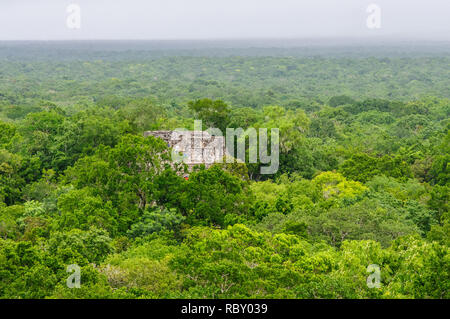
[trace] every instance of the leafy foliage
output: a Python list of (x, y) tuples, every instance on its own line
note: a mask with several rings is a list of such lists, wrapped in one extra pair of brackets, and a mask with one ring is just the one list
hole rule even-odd
[[(449, 129), (450, 106), (448, 81), (449, 57), (442, 53), (427, 57), (414, 54), (403, 56), (396, 53), (381, 57), (327, 51), (324, 47), (320, 56), (310, 57), (300, 49), (240, 49), (200, 51), (196, 52), (119, 50), (112, 52), (104, 48), (54, 51), (30, 44), (27, 51), (14, 46), (0, 48), (0, 298), (450, 298)], [(280, 132), (280, 165), (277, 174), (261, 175), (259, 163), (224, 163), (191, 170), (171, 162), (169, 146), (162, 139), (142, 136), (145, 130), (171, 130), (182, 127), (192, 129), (193, 119), (202, 119), (206, 128), (278, 128)], [(72, 290), (66, 286), (68, 264), (81, 266), (81, 288)], [(375, 263), (381, 267), (381, 288), (367, 288), (367, 266)]]

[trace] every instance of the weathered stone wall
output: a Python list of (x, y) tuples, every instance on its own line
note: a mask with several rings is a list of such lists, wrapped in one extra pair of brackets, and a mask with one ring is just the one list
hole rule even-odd
[(143, 136), (154, 136), (163, 139), (168, 145), (176, 151), (181, 153), (182, 155), (183, 162), (187, 164), (190, 170), (194, 165), (204, 164), (207, 168), (216, 162), (222, 162), (223, 159), (227, 154), (225, 143), (225, 138), (222, 136), (212, 136), (208, 133), (203, 131), (146, 131)]

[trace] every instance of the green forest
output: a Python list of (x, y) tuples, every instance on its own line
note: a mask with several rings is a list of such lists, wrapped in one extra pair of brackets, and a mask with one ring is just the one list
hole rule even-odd
[[(450, 194), (450, 51), (447, 46), (414, 51), (411, 47), (367, 50), (334, 46), (280, 50), (273, 48), (160, 48), (130, 43), (4, 43), (0, 43), (0, 298), (14, 299), (117, 298), (131, 299), (160, 298), (381, 298), (450, 298), (450, 216), (448, 202)], [(268, 176), (260, 173), (261, 164), (218, 163), (209, 168), (199, 164), (185, 179), (186, 166), (170, 164), (167, 142), (144, 134), (148, 130), (193, 129), (194, 119), (201, 119), (206, 127), (231, 128), (280, 128), (279, 171)], [(68, 288), (69, 264), (81, 267), (80, 287)], [(381, 278), (378, 288), (368, 286), (369, 265), (378, 265)]]

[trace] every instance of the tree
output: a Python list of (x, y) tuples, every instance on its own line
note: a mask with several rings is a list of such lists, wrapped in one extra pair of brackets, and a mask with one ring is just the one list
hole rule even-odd
[(263, 114), (257, 110), (249, 107), (237, 107), (239, 108), (234, 108), (230, 111), (229, 118), (229, 122), (228, 126), (232, 128), (241, 128), (245, 129), (261, 121), (263, 117)]
[(202, 100), (190, 101), (188, 104), (189, 109), (196, 113), (197, 118), (202, 120), (207, 127), (218, 128), (225, 134), (229, 121), (229, 117), (230, 110), (227, 104), (221, 100), (201, 99)]
[(0, 120), (0, 148), (4, 147), (9, 144), (13, 136), (15, 135), (16, 131), (16, 126), (13, 124), (2, 122)]
[(28, 114), (23, 123), (19, 128), (19, 132), (21, 137), (17, 142), (22, 149), (22, 152), (30, 156), (34, 155), (38, 156), (43, 167), (47, 169), (51, 168), (58, 169), (56, 162), (58, 159), (57, 138), (62, 133), (64, 118), (65, 116), (55, 111), (45, 112), (33, 113)]
[(0, 202), (3, 202), (9, 205), (13, 205), (15, 203), (20, 199), (21, 191), (27, 181), (22, 177), (24, 166), (23, 159), (20, 155), (13, 154), (3, 149), (0, 149)]
[(106, 258), (108, 254), (112, 252), (111, 239), (106, 230), (92, 226), (87, 230), (73, 229), (67, 232), (57, 231), (52, 233), (48, 241), (48, 252), (58, 258), (67, 265), (75, 263), (79, 264), (80, 266), (84, 265), (88, 262), (98, 264)]
[(185, 182), (179, 197), (179, 206), (183, 213), (187, 217), (186, 222), (195, 225), (208, 225), (223, 226), (236, 223), (237, 221), (244, 220), (247, 216), (248, 208), (247, 189), (246, 182), (237, 177), (230, 174), (217, 165), (213, 165), (210, 169), (200, 169), (190, 174), (189, 180)]
[(389, 297), (393, 297), (404, 298), (408, 297), (413, 298), (427, 298), (448, 299), (450, 296), (450, 275), (449, 271), (450, 267), (450, 250), (448, 246), (443, 246), (435, 242), (433, 243), (426, 242), (417, 237), (408, 237), (400, 238), (394, 242), (389, 251), (393, 254), (390, 268), (395, 275), (388, 285), (385, 295)]
[(119, 118), (124, 119), (130, 123), (131, 128), (134, 133), (141, 134), (147, 130), (154, 130), (158, 129), (161, 124), (166, 120), (166, 111), (163, 107), (159, 105), (154, 101), (150, 99), (146, 98), (138, 98), (130, 101), (127, 105), (123, 107), (118, 110), (117, 114)]
[(75, 229), (87, 230), (93, 225), (101, 229), (105, 229), (113, 236), (117, 233), (118, 229), (117, 223), (118, 217), (117, 211), (112, 206), (112, 202), (105, 202), (98, 196), (93, 196), (92, 192), (87, 188), (79, 190), (72, 190), (60, 196), (58, 200), (58, 208), (61, 215), (55, 221), (55, 228), (61, 230), (67, 230)]
[(346, 179), (345, 177), (338, 173), (330, 172), (323, 172), (316, 176), (312, 181), (312, 186), (315, 190), (316, 201), (321, 201), (329, 205), (339, 205), (341, 200), (349, 200), (354, 199), (358, 196), (363, 194), (367, 189), (364, 185), (358, 182)]
[(337, 136), (337, 134), (334, 123), (332, 120), (325, 118), (313, 118), (311, 122), (309, 133), (309, 136), (313, 137), (324, 138), (333, 138)]
[(117, 211), (119, 217), (117, 221), (120, 232), (125, 232), (133, 222), (147, 206), (151, 206), (161, 196), (156, 187), (159, 175), (164, 175), (164, 170), (172, 170), (169, 166), (169, 152), (165, 142), (152, 136), (148, 137), (129, 135), (125, 135), (115, 148), (104, 147), (99, 149), (96, 155), (83, 158), (77, 161), (73, 167), (68, 169), (65, 177), (66, 183), (71, 184), (80, 189), (88, 186), (94, 195), (98, 195), (106, 202), (111, 201), (112, 205)]
[(441, 186), (448, 185), (450, 182), (450, 154), (445, 154), (447, 155), (440, 155), (435, 157), (431, 168), (430, 174), (432, 177), (432, 183), (434, 184), (443, 185)]
[(350, 97), (345, 95), (341, 95), (339, 96), (334, 96), (329, 99), (328, 105), (335, 107), (342, 105), (348, 104), (352, 104), (357, 102)]
[(380, 158), (372, 157), (364, 153), (357, 153), (359, 154), (354, 154), (340, 165), (339, 171), (348, 178), (362, 182), (366, 182), (377, 175), (383, 175), (398, 178), (404, 180), (412, 176), (412, 174), (409, 165), (403, 160), (399, 156), (393, 157), (386, 155)]
[(144, 237), (151, 234), (160, 232), (165, 230), (170, 231), (174, 231), (179, 232), (181, 225), (185, 218), (174, 209), (172, 210), (168, 210), (166, 209), (162, 210), (155, 206), (154, 208), (146, 210), (137, 222), (131, 226), (130, 230), (127, 232), (132, 238), (139, 237)]
[(317, 240), (324, 239), (333, 246), (340, 246), (344, 240), (374, 240), (386, 248), (395, 239), (401, 236), (420, 233), (413, 221), (407, 219), (404, 215), (402, 211), (391, 207), (382, 207), (378, 201), (370, 200), (365, 200), (352, 206), (341, 208), (333, 208), (325, 212), (320, 213), (316, 216), (310, 215), (302, 219), (308, 227), (308, 234)]

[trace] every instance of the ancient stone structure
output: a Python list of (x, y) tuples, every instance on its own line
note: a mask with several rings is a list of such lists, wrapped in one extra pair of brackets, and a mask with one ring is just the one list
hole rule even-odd
[(225, 138), (222, 136), (213, 136), (205, 131), (146, 131), (143, 136), (152, 136), (163, 139), (172, 149), (181, 155), (171, 159), (174, 161), (181, 161), (188, 165), (190, 171), (195, 165), (204, 164), (207, 168), (216, 162), (223, 162), (223, 159), (227, 154), (225, 143)]

